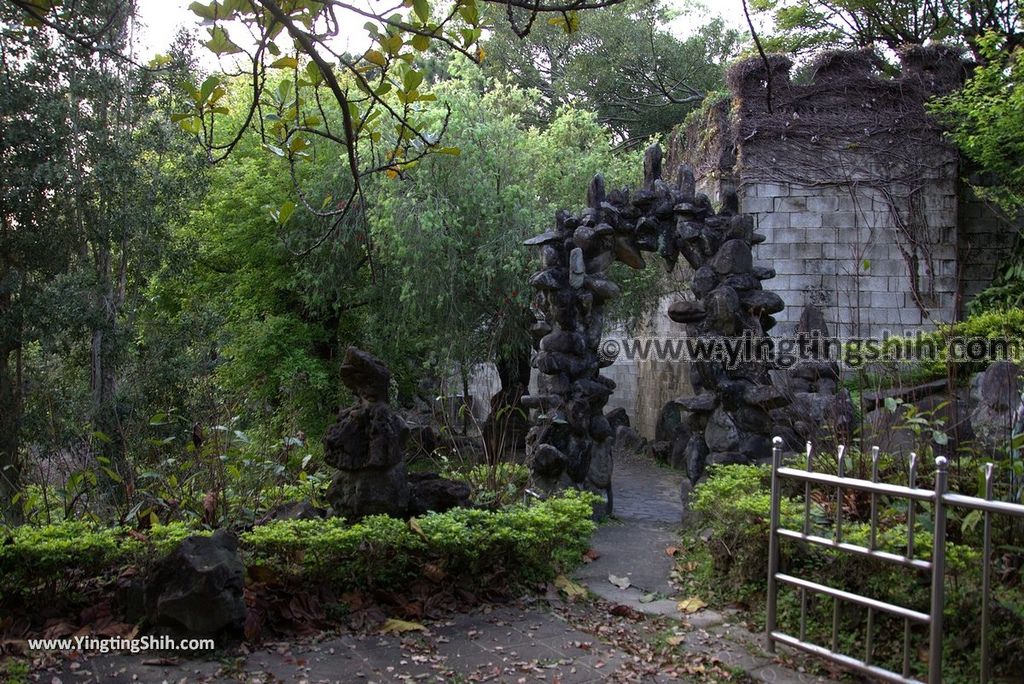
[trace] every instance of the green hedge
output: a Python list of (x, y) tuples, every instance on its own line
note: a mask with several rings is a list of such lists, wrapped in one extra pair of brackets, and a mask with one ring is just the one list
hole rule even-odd
[[(921, 381), (938, 378), (947, 377), (947, 341), (954, 338), (972, 339), (976, 338), (992, 340), (1000, 339), (1015, 340), (1024, 340), (1024, 308), (1003, 309), (974, 314), (962, 321), (939, 326), (936, 330), (921, 334), (919, 338), (891, 337), (883, 348), (888, 354), (890, 349), (906, 349), (909, 343), (916, 343), (918, 339), (924, 345), (928, 345), (939, 351), (934, 359), (922, 361), (912, 366), (902, 364), (897, 367), (901, 374)], [(984, 370), (988, 365), (988, 361), (965, 363), (962, 367), (965, 374)]]
[[(441, 514), (432, 514), (410, 521), (375, 515), (353, 525), (341, 519), (275, 521), (240, 535), (240, 549), (247, 566), (269, 569), (284, 579), (354, 588), (392, 587), (422, 575), (427, 564), (465, 582), (500, 575), (515, 583), (545, 580), (579, 562), (595, 526), (591, 519), (594, 495), (572, 491), (529, 506), (519, 505), (496, 511), (457, 509)], [(107, 577), (122, 566), (144, 564), (164, 554), (190, 534), (209, 534), (178, 523), (154, 527), (143, 536), (123, 528), (104, 528), (89, 522), (74, 521), (42, 526), (19, 526), (0, 535), (0, 596), (42, 590), (63, 590), (87, 580)]]

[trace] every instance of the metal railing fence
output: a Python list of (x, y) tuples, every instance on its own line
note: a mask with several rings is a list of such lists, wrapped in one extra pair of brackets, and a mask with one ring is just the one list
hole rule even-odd
[[(983, 523), (980, 680), (984, 684), (991, 680), (990, 610), (992, 571), (992, 516), (1005, 515), (1024, 518), (1024, 505), (993, 500), (993, 464), (985, 465), (985, 498), (966, 496), (948, 492), (948, 463), (945, 457), (935, 458), (935, 483), (932, 489), (918, 488), (917, 483), (918, 459), (911, 453), (906, 486), (879, 482), (879, 448), (873, 448), (871, 454), (871, 480), (848, 477), (845, 472), (844, 446), (838, 449), (837, 475), (814, 471), (813, 452), (808, 443), (804, 470), (782, 465), (782, 438), (775, 437), (773, 445), (766, 629), (771, 651), (780, 643), (885, 681), (906, 683), (920, 681), (911, 677), (911, 634), (913, 625), (926, 625), (928, 629), (928, 684), (942, 683), (943, 655), (943, 613), (945, 604), (946, 530), (948, 509), (954, 507), (982, 512)], [(809, 579), (779, 572), (779, 543), (782, 538), (861, 557), (871, 558), (928, 574), (930, 578), (930, 607), (927, 613), (822, 584)], [(908, 524), (904, 554), (894, 553), (878, 549), (879, 496), (906, 500)], [(873, 662), (876, 617), (880, 612), (904, 621), (901, 672), (892, 671)], [(843, 541), (844, 491), (870, 494), (869, 540), (867, 546)], [(840, 606), (843, 602), (867, 609), (864, 658), (840, 652)], [(808, 598), (810, 593), (832, 598), (832, 626), (830, 644), (826, 646), (810, 642), (807, 637)], [(811, 503), (813, 486), (835, 490), (835, 518), (832, 538), (811, 533)], [(780, 521), (782, 479), (804, 483), (803, 527), (800, 531), (782, 527)], [(777, 627), (779, 584), (796, 588), (800, 604), (799, 632), (797, 636), (786, 633)], [(933, 534), (931, 560), (916, 558), (914, 533), (917, 504), (933, 504)]]

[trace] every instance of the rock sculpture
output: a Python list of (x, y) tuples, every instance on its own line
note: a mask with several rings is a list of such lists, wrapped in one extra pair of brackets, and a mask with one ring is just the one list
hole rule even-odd
[(1019, 366), (1009, 361), (997, 361), (972, 379), (970, 390), (971, 410), (970, 419), (977, 442), (976, 448), (988, 458), (999, 459), (1009, 456), (1012, 436), (1024, 432), (1024, 404), (1022, 399), (1020, 379), (1023, 371)]
[(357, 403), (340, 411), (336, 423), (327, 430), (324, 439), (326, 462), (339, 470), (326, 496), (336, 514), (351, 519), (357, 519), (374, 514), (404, 515), (409, 505), (409, 488), (404, 457), (404, 448), (409, 432), (405, 422), (393, 411), (388, 402), (388, 391), (391, 375), (379, 358), (350, 346), (340, 369), (342, 382), (357, 396)]
[[(683, 166), (673, 187), (661, 179), (662, 150), (654, 145), (645, 154), (643, 187), (632, 193), (625, 189), (606, 193), (603, 177), (596, 176), (588, 189), (587, 207), (578, 216), (559, 211), (553, 228), (525, 242), (540, 249), (542, 268), (529, 281), (537, 291), (534, 300), (536, 352), (533, 363), (540, 372), (537, 395), (522, 397), (523, 405), (541, 412), (527, 439), (527, 451), (536, 481), (544, 488), (575, 486), (607, 493), (607, 510), (611, 512), (611, 425), (602, 411), (616, 385), (599, 371), (614, 362), (599, 353), (607, 303), (619, 295), (620, 289), (607, 275), (614, 260), (638, 269), (645, 267), (642, 251), (657, 252), (671, 270), (681, 255), (694, 271), (691, 287), (695, 299), (674, 303), (667, 312), (672, 320), (684, 324), (690, 337), (717, 338), (762, 335), (776, 323), (772, 315), (783, 309), (779, 295), (763, 289), (761, 282), (775, 276), (774, 269), (754, 267), (751, 247), (765, 239), (754, 231), (751, 217), (738, 215), (736, 195), (727, 196), (722, 211), (716, 214), (707, 196), (696, 192), (693, 169)], [(732, 368), (724, 361), (709, 360), (695, 363), (697, 396), (681, 400), (681, 422), (688, 435), (683, 448), (690, 477), (699, 477), (707, 463), (747, 462), (770, 455), (770, 410), (786, 403), (785, 395), (769, 384), (766, 363), (741, 363)]]
[(469, 505), (469, 485), (428, 474), (420, 474), (411, 482), (407, 474), (405, 447), (410, 431), (405, 422), (389, 405), (388, 396), (391, 374), (383, 362), (367, 352), (349, 346), (340, 370), (342, 381), (357, 397), (356, 404), (340, 411), (336, 423), (327, 430), (324, 439), (326, 462), (339, 470), (326, 494), (335, 514), (355, 521), (369, 515), (384, 514), (400, 517), (423, 514), (429, 511), (443, 512), (453, 507)]
[(830, 450), (841, 444), (850, 444), (854, 429), (854, 407), (848, 390), (841, 386), (839, 365), (829, 354), (835, 355), (839, 347), (831, 336), (822, 309), (813, 305), (806, 305), (802, 311), (796, 331), (806, 342), (807, 358), (800, 360), (790, 368), (771, 372), (776, 385), (784, 389), (791, 404), (771, 412), (773, 423), (772, 434), (783, 437), (786, 447), (795, 450), (802, 450), (807, 442), (811, 442), (817, 450)]

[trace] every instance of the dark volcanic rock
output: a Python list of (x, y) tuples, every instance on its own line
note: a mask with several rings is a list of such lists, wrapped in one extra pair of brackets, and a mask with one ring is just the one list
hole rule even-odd
[(331, 504), (335, 514), (350, 520), (358, 520), (366, 516), (384, 514), (396, 517), (405, 517), (409, 503), (409, 486), (404, 462), (388, 469), (339, 470), (325, 496)]
[(621, 453), (635, 453), (640, 451), (644, 444), (643, 438), (632, 428), (628, 426), (619, 426), (615, 432), (614, 443), (615, 449)]
[(712, 268), (719, 274), (737, 274), (751, 272), (753, 265), (752, 253), (748, 243), (738, 239), (730, 239), (723, 244), (711, 261)]
[(307, 520), (320, 519), (326, 517), (327, 511), (317, 507), (307, 501), (297, 501), (280, 504), (271, 509), (256, 522), (257, 526), (280, 520)]
[(692, 482), (696, 482), (703, 476), (706, 466), (709, 453), (709, 449), (702, 436), (698, 435), (692, 435), (686, 445), (684, 454), (685, 466), (688, 477)]
[(430, 512), (444, 512), (457, 507), (468, 507), (470, 503), (471, 489), (469, 483), (443, 478), (434, 473), (415, 473), (409, 475), (410, 495), (408, 511), (411, 516), (418, 516)]
[(382, 469), (391, 467), (403, 461), (405, 443), (408, 438), (408, 429), (402, 419), (386, 404), (378, 402), (358, 404), (342, 410), (336, 423), (329, 427), (325, 435), (325, 462), (341, 470)]
[(705, 309), (703, 303), (699, 301), (680, 301), (672, 303), (669, 307), (668, 312), (669, 317), (674, 321), (680, 323), (693, 323), (704, 319), (706, 315)]
[(237, 541), (233, 535), (223, 530), (219, 530), (209, 537), (193, 536), (187, 538), (173, 551), (155, 564), (147, 576), (144, 596), (147, 620), (156, 632), (181, 637), (237, 638), (241, 636), (246, 616), (246, 607), (243, 595), (245, 568), (237, 553)]
[(773, 292), (764, 290), (754, 290), (743, 295), (741, 302), (752, 311), (763, 311), (770, 314), (782, 311), (785, 307), (783, 300), (779, 295)]
[(690, 397), (686, 397), (675, 400), (680, 406), (690, 411), (699, 412), (711, 412), (715, 407), (717, 403), (715, 395), (709, 392), (700, 394)]
[(368, 353), (349, 347), (342, 369), (343, 378), (360, 399), (352, 406), (340, 411), (336, 422), (326, 430), (324, 439), (325, 461), (339, 470), (326, 495), (335, 513), (356, 521), (368, 515), (383, 514), (405, 517), (409, 503), (409, 486), (406, 474), (404, 449), (409, 433), (406, 423), (387, 403), (387, 388), (391, 374), (379, 360)]
[[(646, 151), (644, 185), (633, 193), (624, 189), (605, 193), (603, 177), (596, 176), (588, 189), (588, 206), (576, 216), (561, 211), (555, 218), (556, 229), (527, 242), (540, 246), (542, 267), (530, 281), (539, 290), (532, 303), (537, 317), (550, 327), (533, 331), (540, 344), (531, 364), (539, 371), (538, 394), (557, 409), (541, 413), (527, 443), (528, 463), (545, 491), (571, 486), (606, 492), (611, 506), (610, 453), (642, 444), (634, 432), (618, 424), (615, 413), (601, 414), (615, 385), (599, 386), (598, 369), (612, 365), (615, 355), (602, 348), (606, 302), (621, 293), (607, 275), (613, 258), (635, 268), (644, 267), (643, 251), (658, 252), (671, 272), (681, 254), (695, 271), (690, 283), (693, 300), (675, 302), (668, 309), (670, 319), (686, 326), (687, 337), (720, 340), (746, 334), (759, 336), (776, 322), (771, 315), (783, 308), (780, 296), (764, 290), (761, 282), (775, 276), (771, 268), (754, 268), (751, 246), (764, 238), (753, 232), (753, 217), (739, 215), (735, 191), (723, 192), (722, 210), (716, 213), (708, 196), (695, 192), (693, 170), (684, 166), (674, 187), (660, 178), (661, 149), (653, 146)], [(769, 388), (750, 391), (751, 386), (769, 383), (768, 363), (759, 359), (739, 360), (734, 355), (693, 360), (690, 377), (698, 396), (669, 403), (661, 413), (655, 443), (645, 447), (698, 480), (710, 453), (747, 462), (762, 458), (774, 417), (767, 412), (785, 404), (784, 395)]]
[(691, 288), (695, 295), (702, 298), (716, 287), (718, 280), (713, 269), (707, 266), (702, 266), (696, 270), (691, 283)]
[(777, 387), (772, 385), (762, 385), (747, 388), (743, 397), (747, 403), (760, 406), (765, 409), (770, 409), (779, 408), (790, 403), (784, 391)]
[(980, 401), (989, 408), (1000, 410), (1006, 410), (1019, 401), (1019, 379), (1021, 375), (1021, 369), (1014, 363), (1007, 361), (995, 361), (982, 373), (979, 383), (977, 394)]
[(715, 289), (705, 297), (705, 306), (707, 313), (707, 324), (718, 333), (724, 335), (735, 335), (739, 329), (739, 297), (734, 289), (722, 286)]
[(388, 398), (388, 392), (391, 374), (382, 361), (373, 355), (350, 346), (346, 351), (346, 355), (340, 368), (340, 375), (343, 382), (354, 394), (368, 401), (377, 401), (386, 402)]
[(536, 473), (542, 476), (549, 477), (556, 477), (565, 471), (568, 464), (568, 458), (558, 449), (552, 445), (548, 444), (541, 444), (532, 455), (531, 469)]
[(630, 426), (630, 420), (627, 413), (624, 408), (619, 407), (610, 411), (606, 415), (606, 417), (613, 430), (621, 425)]

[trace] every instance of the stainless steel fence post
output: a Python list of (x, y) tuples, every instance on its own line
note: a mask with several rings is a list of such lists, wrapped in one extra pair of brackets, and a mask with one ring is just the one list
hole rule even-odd
[(928, 684), (942, 684), (944, 591), (946, 539), (946, 511), (943, 499), (948, 489), (948, 463), (946, 457), (936, 458), (933, 546), (932, 555), (932, 572)]
[(769, 558), (766, 619), (766, 630), (768, 638), (768, 649), (770, 653), (775, 653), (775, 644), (772, 635), (776, 628), (777, 592), (776, 576), (778, 571), (778, 541), (777, 532), (779, 524), (780, 496), (778, 470), (781, 465), (782, 445), (783, 441), (781, 437), (775, 436), (773, 440), (771, 488), (771, 500), (769, 542), (768, 554)]
[[(990, 631), (990, 602), (992, 559), (992, 515), (990, 511), (984, 511), (983, 521), (982, 594), (981, 656), (981, 665), (980, 672), (982, 684), (986, 684), (991, 680)], [(987, 463), (984, 473), (985, 483), (985, 500), (990, 502), (993, 498), (993, 483), (994, 467), (993, 463)]]

